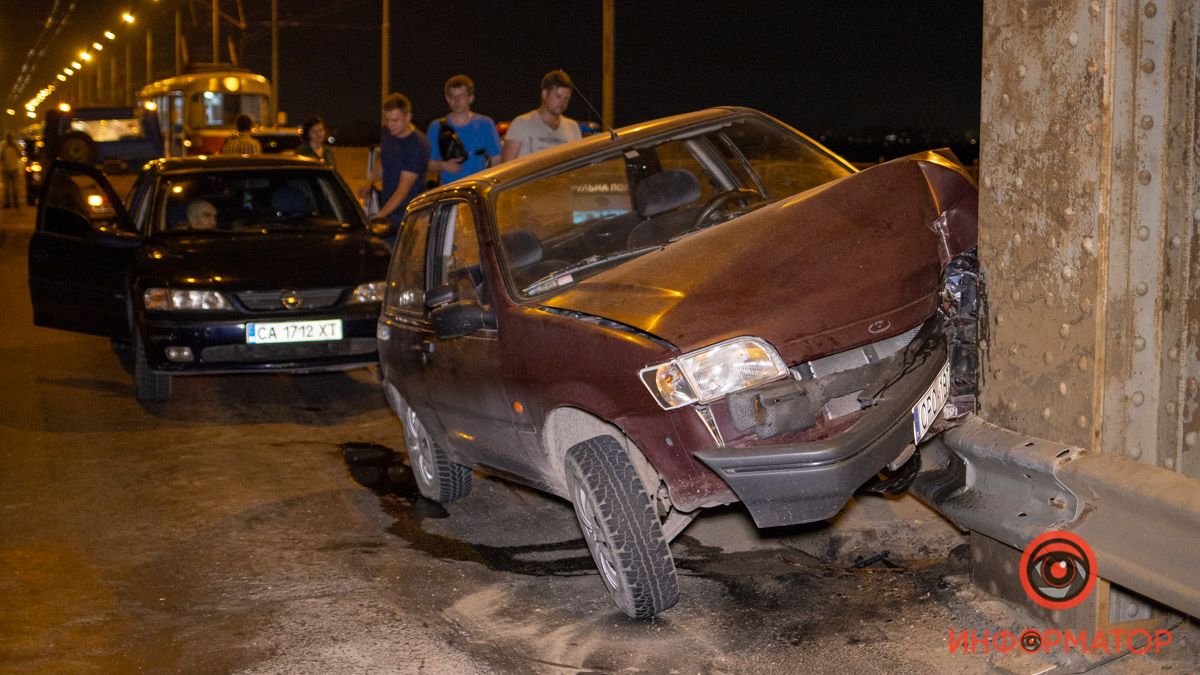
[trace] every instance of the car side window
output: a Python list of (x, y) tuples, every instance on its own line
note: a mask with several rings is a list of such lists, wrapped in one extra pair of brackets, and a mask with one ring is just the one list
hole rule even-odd
[(482, 305), (488, 304), (485, 297), (482, 267), (474, 214), (469, 204), (460, 200), (439, 205), (439, 215), (443, 226), (442, 247), (438, 260), (436, 285), (450, 285), (455, 289), (457, 300), (477, 302)]
[(117, 214), (104, 188), (91, 176), (86, 173), (77, 173), (61, 166), (50, 172), (49, 182), (44, 197), (45, 203), (44, 208), (47, 213), (55, 212), (66, 213), (89, 222), (92, 227), (108, 228), (118, 226)]
[(396, 251), (392, 258), (385, 295), (385, 306), (392, 310), (409, 313), (424, 314), (425, 266), (426, 252), (432, 208), (410, 213), (405, 220)]

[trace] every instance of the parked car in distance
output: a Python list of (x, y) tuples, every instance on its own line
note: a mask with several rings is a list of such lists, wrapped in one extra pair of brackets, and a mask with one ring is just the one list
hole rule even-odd
[(44, 146), (41, 124), (32, 124), (20, 130), (18, 142), (22, 149), (25, 181), (25, 191), (26, 203), (31, 206), (35, 205), (40, 194), (45, 171), (42, 152)]
[(135, 396), (144, 402), (168, 399), (173, 376), (254, 372), (315, 372), (368, 366), (377, 363), (375, 331), (389, 255), (345, 183), (334, 171), (312, 159), (276, 156), (163, 159), (148, 163), (123, 204), (104, 175), (92, 166), (60, 161), (51, 166), (29, 249), (29, 285), (36, 325), (109, 336), (118, 352), (131, 354)]
[(423, 495), (444, 502), (467, 495), (475, 467), (570, 500), (605, 585), (619, 608), (632, 617), (649, 617), (675, 604), (679, 590), (668, 543), (702, 508), (741, 501), (761, 528), (809, 522), (833, 517), (857, 489), (894, 493), (907, 487), (920, 464), (915, 447), (974, 406), (978, 276), (975, 256), (977, 189), (951, 155), (929, 151), (859, 172), (814, 141), (764, 114), (740, 108), (719, 108), (658, 120), (587, 138), (493, 168), (417, 197), (409, 207), (389, 272), (378, 334), (385, 395), (403, 422), (408, 456)]

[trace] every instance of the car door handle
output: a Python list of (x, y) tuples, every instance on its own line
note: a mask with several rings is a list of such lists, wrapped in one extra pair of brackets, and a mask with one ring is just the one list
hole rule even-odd
[(424, 353), (433, 353), (435, 349), (434, 343), (427, 340), (423, 340), (418, 344), (413, 344), (410, 348), (411, 350)]

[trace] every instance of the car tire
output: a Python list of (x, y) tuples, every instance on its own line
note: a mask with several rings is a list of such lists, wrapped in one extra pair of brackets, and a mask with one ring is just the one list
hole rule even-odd
[(91, 165), (97, 162), (97, 152), (96, 145), (92, 138), (82, 131), (74, 131), (63, 135), (60, 139), (59, 154), (62, 159), (77, 163)]
[(428, 431), (410, 406), (405, 405), (402, 419), (407, 450), (412, 471), (419, 490), (423, 496), (436, 502), (443, 503), (454, 501), (468, 495), (471, 489), (472, 473), (471, 468), (453, 462)]
[(135, 395), (136, 400), (143, 402), (157, 402), (166, 400), (170, 397), (172, 386), (171, 376), (152, 371), (147, 360), (143, 343), (141, 339), (135, 336), (134, 341), (133, 375)]
[(602, 579), (616, 605), (628, 616), (639, 619), (648, 618), (673, 606), (679, 595), (675, 566), (654, 505), (626, 452), (612, 436), (602, 435), (577, 444), (568, 450), (565, 463), (567, 487), (584, 537)]

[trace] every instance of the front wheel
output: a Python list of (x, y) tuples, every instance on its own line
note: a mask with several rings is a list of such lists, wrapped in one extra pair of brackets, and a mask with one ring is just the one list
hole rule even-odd
[(470, 468), (453, 462), (424, 426), (412, 408), (406, 404), (402, 418), (405, 438), (410, 462), (417, 485), (422, 495), (431, 500), (442, 503), (450, 502), (466, 496), (471, 490), (472, 473)]
[(146, 358), (144, 345), (140, 337), (134, 335), (134, 342), (133, 377), (134, 381), (135, 397), (138, 401), (147, 402), (166, 401), (170, 396), (172, 388), (171, 376), (167, 374), (162, 374), (152, 371)]
[(674, 563), (652, 501), (644, 488), (633, 464), (618, 441), (604, 434), (582, 442), (569, 449), (566, 456), (566, 479), (571, 500), (586, 542), (612, 599), (621, 611), (633, 618), (648, 618), (671, 607), (677, 602), (679, 593)]

